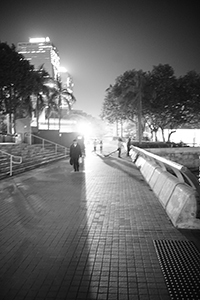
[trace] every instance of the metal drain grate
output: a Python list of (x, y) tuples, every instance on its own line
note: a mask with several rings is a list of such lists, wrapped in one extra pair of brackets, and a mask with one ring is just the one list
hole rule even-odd
[(186, 299), (200, 299), (200, 253), (192, 242), (184, 241), (162, 240), (153, 240), (156, 251), (167, 286), (171, 299), (181, 300)]

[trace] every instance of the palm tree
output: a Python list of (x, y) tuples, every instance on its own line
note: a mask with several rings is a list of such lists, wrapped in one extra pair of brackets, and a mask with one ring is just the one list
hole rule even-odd
[[(62, 84), (62, 82), (58, 80), (53, 82), (52, 83), (52, 79), (51, 82), (45, 84), (50, 87), (51, 85), (51, 91), (48, 98), (48, 104), (47, 115), (48, 119), (50, 116), (52, 111), (56, 112), (58, 116), (59, 120), (59, 129), (60, 131), (60, 126), (62, 115), (62, 111), (63, 107), (65, 107), (68, 113), (70, 113), (69, 112), (76, 101), (76, 99), (73, 94), (67, 87), (63, 87)], [(47, 123), (49, 124), (49, 119)]]
[(33, 93), (36, 98), (36, 108), (35, 106), (36, 115), (37, 129), (39, 126), (39, 117), (41, 113), (44, 109), (46, 105), (45, 96), (48, 97), (49, 91), (49, 87), (45, 84), (47, 79), (48, 77), (49, 79), (49, 75), (43, 68), (43, 64), (38, 70), (34, 71), (33, 76)]
[(52, 113), (56, 112), (57, 115), (57, 109), (58, 105), (57, 100), (57, 93), (54, 89), (53, 92), (51, 88), (49, 88), (49, 93), (47, 95), (47, 105), (45, 113), (45, 118), (47, 118), (48, 122), (48, 130), (49, 128), (49, 121), (52, 114)]

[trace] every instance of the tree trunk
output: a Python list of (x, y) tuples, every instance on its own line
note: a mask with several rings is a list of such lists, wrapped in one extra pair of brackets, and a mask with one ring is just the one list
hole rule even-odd
[(161, 128), (162, 135), (163, 141), (164, 142), (165, 142), (164, 129)]
[(142, 141), (143, 130), (142, 129), (142, 102), (141, 89), (141, 85), (139, 88), (139, 97), (138, 102), (139, 100), (138, 107), (138, 139), (140, 145)]
[(48, 112), (48, 131), (49, 129), (49, 123), (50, 119), (49, 121), (50, 117), (50, 114)]
[(61, 121), (61, 109), (62, 99), (60, 94), (59, 96), (59, 102), (58, 113), (59, 121), (58, 128), (59, 126), (59, 131), (60, 133)]
[(59, 126), (59, 131), (60, 133), (61, 125), (61, 108), (59, 106), (59, 114), (58, 112), (59, 116), (59, 121), (58, 128)]
[(120, 124), (121, 126), (121, 137), (123, 137), (123, 122), (122, 119), (120, 123), (122, 124)]
[(12, 134), (12, 114), (13, 113), (9, 112), (9, 123), (8, 130), (9, 132), (7, 133)]
[(170, 142), (171, 135), (177, 131), (175, 130), (173, 130), (169, 133), (168, 138), (168, 142)]
[(10, 89), (9, 93), (10, 91), (9, 103), (9, 116), (8, 120), (7, 133), (10, 134), (12, 133), (12, 106), (13, 92), (13, 88), (11, 84)]
[(39, 130), (39, 95), (37, 95), (36, 110), (36, 120), (37, 130)]
[(14, 109), (13, 118), (12, 119), (14, 131), (15, 134), (16, 132), (16, 117), (17, 119), (16, 114), (16, 109)]
[(116, 120), (116, 135), (118, 138), (118, 120)]
[(156, 130), (154, 131), (155, 137), (155, 141), (156, 143), (158, 139), (157, 138), (157, 131)]

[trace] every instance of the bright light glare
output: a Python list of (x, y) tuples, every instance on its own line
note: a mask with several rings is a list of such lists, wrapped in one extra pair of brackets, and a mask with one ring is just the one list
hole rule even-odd
[(77, 128), (78, 132), (84, 136), (84, 137), (88, 137), (92, 135), (93, 130), (92, 129), (91, 124), (84, 122), (79, 123), (77, 124)]
[(67, 69), (65, 67), (61, 66), (58, 67), (58, 72), (63, 73), (67, 73)]
[(29, 38), (29, 42), (32, 43), (39, 43), (50, 42), (50, 38), (48, 37), (44, 38), (46, 37), (42, 37), (38, 38)]

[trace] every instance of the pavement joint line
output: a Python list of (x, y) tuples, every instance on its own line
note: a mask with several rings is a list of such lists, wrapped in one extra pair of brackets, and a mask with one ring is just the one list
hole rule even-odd
[[(43, 167), (0, 182), (1, 199), (0, 204), (0, 283), (3, 287), (3, 300), (18, 299), (66, 299), (109, 299), (152, 299), (170, 299), (170, 298), (153, 244), (153, 240), (169, 240), (178, 241), (186, 240), (196, 234), (189, 231), (186, 236), (172, 225), (155, 196), (149, 189), (146, 183), (136, 180), (142, 176), (132, 163), (126, 158), (120, 160), (116, 157), (104, 159), (93, 153), (85, 158), (84, 167), (78, 176), (71, 173), (71, 166), (64, 160)], [(129, 165), (134, 176), (130, 177), (126, 171)], [(19, 188), (23, 193), (23, 198), (17, 192)], [(117, 162), (111, 164), (111, 160)], [(12, 197), (12, 201), (6, 201)]]

